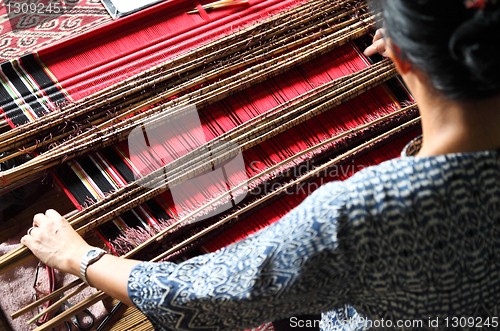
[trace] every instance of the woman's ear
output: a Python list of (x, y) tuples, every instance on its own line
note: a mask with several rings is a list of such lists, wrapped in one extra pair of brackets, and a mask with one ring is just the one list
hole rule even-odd
[(401, 52), (399, 48), (391, 42), (391, 40), (387, 38), (385, 38), (386, 48), (385, 52), (385, 56), (391, 59), (395, 65), (397, 70), (400, 74), (400, 75), (404, 75), (408, 73), (412, 68), (412, 65), (406, 60), (401, 57)]

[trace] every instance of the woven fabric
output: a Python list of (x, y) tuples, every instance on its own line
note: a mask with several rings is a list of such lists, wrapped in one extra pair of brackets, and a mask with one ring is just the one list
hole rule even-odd
[(4, 114), (10, 125), (14, 127), (24, 124), (27, 122), (32, 121), (60, 108), (71, 101), (69, 96), (50, 72), (39, 59), (36, 53), (31, 53), (20, 57), (0, 64), (0, 113)]
[(257, 328), (251, 329), (251, 331), (275, 331), (275, 329), (272, 323), (266, 323)]
[(208, 14), (210, 21), (206, 21), (202, 16), (186, 14), (195, 6), (191, 2), (182, 0), (172, 0), (130, 15), (89, 32), (83, 36), (75, 38), (56, 47), (47, 48), (39, 52), (40, 58), (55, 75), (74, 100), (80, 99), (162, 63), (169, 59), (231, 33), (263, 19), (297, 5), (304, 0), (250, 0), (248, 6), (212, 11)]
[(111, 20), (111, 18), (99, 0), (67, 0), (62, 2), (47, 0), (38, 0), (18, 1), (4, 0), (0, 10), (0, 62), (6, 61), (33, 51), (45, 47), (93, 28)]
[(418, 137), (417, 137), (408, 144), (404, 149), (401, 154), (403, 156), (416, 156), (421, 149), (423, 142), (423, 137), (422, 135)]
[[(205, 330), (227, 330), (238, 329), (285, 316), (338, 309), (348, 303), (364, 316), (368, 316), (377, 330), (391, 329), (399, 323), (409, 330), (443, 329), (458, 330), (497, 330), (500, 304), (500, 174), (497, 151), (444, 155), (433, 157), (404, 157), (364, 169), (346, 181), (326, 184), (278, 222), (250, 237), (211, 254), (197, 257), (179, 264), (167, 263), (141, 263), (130, 273), (128, 290), (132, 302), (150, 318), (157, 331), (176, 327), (185, 330), (195, 330), (203, 325)], [(463, 323), (459, 319), (473, 317), (475, 328)], [(323, 330), (333, 325), (324, 320)]]

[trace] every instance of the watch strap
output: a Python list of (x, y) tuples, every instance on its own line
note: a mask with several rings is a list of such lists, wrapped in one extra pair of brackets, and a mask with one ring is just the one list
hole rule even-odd
[(106, 254), (106, 253), (107, 252), (102, 249), (98, 248), (93, 248), (90, 250), (82, 257), (80, 267), (80, 276), (83, 281), (88, 285), (90, 285), (88, 281), (86, 276), (86, 272), (89, 266), (99, 260), (102, 256)]

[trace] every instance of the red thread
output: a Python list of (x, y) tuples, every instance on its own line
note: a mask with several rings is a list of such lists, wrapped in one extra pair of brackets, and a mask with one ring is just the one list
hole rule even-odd
[(467, 9), (474, 9), (483, 10), (487, 7), (485, 6), (491, 3), (491, 1), (489, 0), (468, 0), (465, 5)]
[(40, 142), (38, 141), (40, 140), (36, 140), (36, 143), (31, 150), (31, 151), (26, 149), (25, 147), (20, 148), (18, 149), (19, 151), (27, 154), (31, 154), (34, 153), (38, 146)]
[(8, 185), (7, 180), (6, 180), (4, 172), (1, 172), (1, 174), (4, 186), (5, 187)]
[(197, 4), (197, 6), (196, 7), (201, 17), (206, 21), (210, 22), (211, 20), (208, 14), (201, 4)]

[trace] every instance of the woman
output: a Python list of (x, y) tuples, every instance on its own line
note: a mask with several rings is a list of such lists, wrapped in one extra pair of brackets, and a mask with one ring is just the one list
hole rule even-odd
[[(263, 322), (298, 314), (324, 312), (350, 305), (380, 328), (401, 327), (408, 329), (452, 328), (465, 327), (497, 330), (500, 311), (500, 168), (496, 149), (500, 148), (500, 57), (494, 51), (500, 41), (500, 1), (414, 0), (379, 0), (374, 4), (382, 11), (387, 39), (379, 31), (366, 55), (379, 52), (391, 58), (418, 103), (422, 117), (423, 141), (415, 142), (407, 151), (422, 145), (416, 157), (407, 155), (364, 170), (345, 181), (324, 185), (280, 221), (247, 239), (212, 254), (197, 257), (179, 264), (165, 263), (157, 264), (121, 259), (108, 255), (86, 256), (92, 248), (76, 234), (59, 214), (53, 210), (34, 216), (34, 227), (22, 240), (42, 261), (65, 272), (85, 277), (91, 285), (128, 304), (134, 304), (148, 316), (157, 330), (172, 329), (235, 330), (257, 325)], [(322, 328), (327, 329), (350, 327), (336, 325), (324, 314)]]

